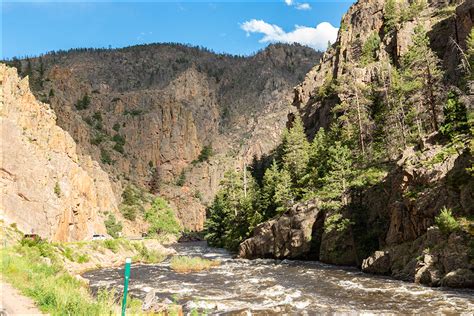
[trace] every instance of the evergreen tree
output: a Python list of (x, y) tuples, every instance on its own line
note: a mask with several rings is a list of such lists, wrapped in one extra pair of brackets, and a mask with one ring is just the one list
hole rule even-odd
[(274, 202), (276, 206), (276, 212), (281, 213), (285, 212), (294, 202), (295, 196), (294, 192), (291, 187), (292, 182), (291, 175), (285, 168), (278, 173), (277, 181), (275, 187)]
[(415, 33), (413, 39), (413, 43), (402, 57), (402, 64), (403, 74), (406, 81), (414, 82), (421, 89), (414, 89), (412, 99), (416, 99), (415, 104), (421, 104), (421, 109), (427, 108), (416, 115), (421, 116), (426, 113), (431, 123), (431, 128), (427, 131), (437, 131), (439, 127), (438, 118), (438, 110), (440, 85), (443, 74), (439, 66), (440, 62), (438, 57), (434, 53), (429, 46), (429, 39), (424, 29), (420, 26), (415, 28)]
[(283, 168), (290, 174), (294, 187), (301, 187), (301, 182), (305, 176), (309, 159), (309, 148), (310, 146), (306, 136), (301, 118), (297, 115), (291, 128), (284, 133), (283, 140), (282, 156)]
[(309, 178), (307, 182), (307, 186), (313, 190), (314, 190), (320, 187), (321, 178), (324, 177), (327, 170), (327, 156), (328, 138), (326, 132), (324, 128), (320, 128), (313, 139), (310, 150), (310, 157), (308, 165), (309, 172), (308, 173)]
[(467, 48), (466, 52), (468, 61), (470, 74), (468, 79), (470, 80), (474, 80), (474, 27), (472, 27), (468, 37), (467, 36), (466, 44)]
[(327, 160), (328, 172), (322, 180), (323, 182), (323, 190), (324, 197), (346, 204), (347, 202), (344, 196), (344, 194), (349, 187), (353, 174), (351, 153), (350, 149), (339, 141), (335, 141), (328, 149), (328, 162)]
[(357, 81), (352, 70), (341, 76), (338, 82), (338, 91), (343, 100), (339, 105), (335, 107), (333, 111), (337, 113), (337, 118), (338, 124), (341, 130), (342, 141), (350, 145), (353, 150), (357, 148), (362, 156), (366, 155), (369, 137), (372, 123), (369, 114), (369, 108), (371, 101), (367, 96), (368, 88), (363, 84)]
[(221, 182), (220, 189), (215, 198), (212, 205), (208, 209), (208, 219), (206, 222), (206, 238), (210, 241), (212, 245), (225, 247), (229, 249), (236, 249), (240, 242), (247, 238), (255, 226), (263, 220), (258, 210), (258, 201), (259, 191), (255, 181), (248, 171), (245, 177), (247, 179), (246, 190), (244, 188), (243, 172), (228, 171)]
[(399, 15), (397, 11), (397, 5), (396, 0), (387, 0), (384, 7), (384, 29), (385, 33), (389, 33), (395, 29), (398, 23), (399, 17)]
[(443, 134), (448, 136), (452, 139), (458, 134), (468, 132), (469, 128), (467, 121), (467, 110), (465, 105), (461, 102), (460, 102), (458, 94), (454, 91), (448, 93), (448, 98), (443, 109), (444, 115), (444, 120), (441, 126), (440, 130)]

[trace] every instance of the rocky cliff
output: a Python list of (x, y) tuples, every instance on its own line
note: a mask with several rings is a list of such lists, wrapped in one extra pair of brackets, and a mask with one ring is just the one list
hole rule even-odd
[(74, 141), (68, 133), (56, 125), (56, 115), (49, 105), (38, 101), (30, 91), (28, 78), (20, 79), (17, 74), (16, 69), (0, 64), (1, 91), (0, 116), (1, 127), (0, 140), (0, 148), (1, 166), (0, 170), (1, 200), (0, 209), (2, 218), (7, 224), (14, 223), (24, 232), (32, 232), (56, 241), (68, 241), (90, 239), (94, 233), (106, 234), (103, 219), (103, 212), (117, 212), (117, 201), (108, 176), (91, 157), (80, 154)]
[[(201, 49), (174, 44), (158, 44), (131, 47), (117, 50), (77, 50), (47, 54), (39, 58), (12, 61), (22, 75), (29, 75), (34, 92), (39, 99), (50, 103), (57, 115), (59, 126), (69, 132), (78, 145), (78, 152), (92, 156), (110, 176), (115, 194), (119, 199), (125, 183), (133, 183), (145, 190), (160, 194), (170, 200), (185, 227), (192, 230), (202, 230), (205, 214), (205, 205), (213, 196), (226, 169), (239, 166), (271, 151), (279, 141), (290, 107), (292, 89), (318, 60), (320, 55), (312, 49), (295, 45), (273, 45), (251, 57), (220, 55)], [(214, 154), (207, 160), (199, 162), (199, 156), (204, 146), (211, 146)]]
[[(474, 180), (467, 170), (472, 164), (472, 154), (467, 147), (468, 138), (453, 146), (436, 133), (424, 137), (416, 146), (409, 147), (400, 155), (394, 152), (388, 165), (389, 172), (380, 182), (372, 186), (351, 190), (346, 205), (337, 211), (321, 208), (317, 199), (297, 204), (280, 216), (259, 225), (253, 232), (253, 236), (240, 245), (238, 256), (248, 258), (264, 257), (314, 259), (333, 264), (360, 266), (365, 272), (384, 274), (433, 286), (474, 287), (472, 217), (474, 213)], [(303, 117), (307, 132), (311, 138), (321, 127), (328, 128), (336, 115), (333, 111), (336, 105), (347, 101), (351, 96), (345, 95), (338, 90), (327, 93), (331, 83), (349, 74), (358, 87), (368, 87), (377, 82), (383, 61), (389, 61), (393, 65), (399, 64), (401, 56), (412, 43), (415, 25), (421, 23), (428, 32), (430, 46), (441, 60), (445, 78), (443, 90), (463, 82), (463, 77), (459, 68), (462, 58), (459, 48), (465, 49), (465, 40), (474, 23), (474, 1), (431, 1), (412, 18), (406, 18), (387, 34), (385, 1), (368, 0), (355, 3), (343, 18), (337, 41), (324, 55), (320, 64), (310, 71), (303, 82), (295, 88), (294, 104)], [(453, 210), (462, 223), (462, 229), (443, 233), (435, 225), (435, 218), (443, 207)], [(367, 41), (371, 34), (378, 34), (382, 40), (374, 51), (377, 62), (365, 64), (361, 60), (363, 43)], [(474, 95), (466, 94), (461, 99), (471, 112), (474, 102)], [(409, 1), (396, 1), (401, 8), (411, 6)], [(397, 127), (391, 126), (393, 132)]]

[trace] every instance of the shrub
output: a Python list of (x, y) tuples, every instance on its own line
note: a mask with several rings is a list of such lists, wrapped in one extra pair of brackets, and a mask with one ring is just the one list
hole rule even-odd
[(118, 132), (120, 128), (120, 124), (118, 122), (113, 125), (113, 131), (114, 129), (117, 133)]
[(111, 214), (110, 213), (107, 219), (104, 223), (105, 226), (108, 234), (111, 236), (115, 238), (119, 237), (119, 232), (123, 231), (122, 230), (122, 226), (121, 222), (117, 222), (115, 216)]
[(183, 186), (185, 183), (186, 179), (186, 175), (185, 170), (182, 170), (179, 176), (177, 182), (176, 180), (176, 185), (179, 186)]
[(200, 162), (208, 161), (209, 159), (213, 154), (213, 150), (211, 145), (207, 145), (203, 147), (197, 159), (199, 163)]
[(113, 162), (108, 151), (102, 148), (101, 151), (101, 159), (102, 163), (111, 165)]
[(134, 221), (136, 218), (137, 214), (137, 210), (135, 206), (127, 205), (122, 205), (120, 208), (120, 210), (122, 214), (124, 217), (125, 218), (131, 221)]
[(362, 48), (362, 52), (361, 61), (362, 65), (366, 65), (375, 61), (377, 49), (378, 49), (381, 41), (379, 35), (375, 32), (373, 33), (372, 33), (364, 44)]
[(443, 233), (448, 234), (458, 230), (460, 226), (452, 214), (452, 213), (451, 209), (444, 207), (443, 207), (440, 213), (440, 214), (435, 217), (435, 223)]
[(58, 182), (55, 183), (54, 192), (59, 199), (61, 196), (61, 190), (60, 186)]
[(124, 154), (124, 150), (123, 145), (116, 143), (113, 147), (114, 150), (122, 154)]
[(163, 261), (166, 257), (167, 256), (162, 253), (161, 253), (157, 250), (153, 249), (149, 249), (142, 243), (138, 243), (134, 244), (135, 248), (138, 252), (138, 254), (134, 257), (134, 261), (139, 261), (143, 263), (158, 263)]
[(91, 101), (89, 96), (86, 93), (83, 97), (76, 102), (75, 106), (77, 110), (83, 110), (88, 108), (90, 104)]
[(162, 233), (179, 234), (181, 227), (176, 217), (174, 212), (163, 198), (157, 197), (153, 202), (151, 207), (145, 213), (145, 220), (150, 223), (149, 232), (150, 235), (154, 235)]
[(108, 249), (115, 253), (117, 253), (119, 249), (120, 245), (119, 240), (115, 239), (106, 239), (108, 240), (104, 240), (104, 246)]
[(220, 265), (220, 261), (216, 260), (211, 260), (198, 257), (178, 256), (174, 256), (171, 260), (170, 268), (179, 273), (197, 272), (199, 271), (206, 270), (212, 267)]

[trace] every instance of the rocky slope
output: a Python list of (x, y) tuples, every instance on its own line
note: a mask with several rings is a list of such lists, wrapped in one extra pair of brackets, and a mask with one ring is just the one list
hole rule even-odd
[[(378, 184), (362, 191), (353, 191), (348, 205), (341, 210), (344, 217), (337, 219), (332, 212), (327, 212), (320, 208), (318, 200), (312, 200), (297, 204), (280, 216), (259, 225), (253, 232), (253, 236), (242, 243), (239, 248), (239, 256), (244, 258), (315, 259), (332, 264), (361, 266), (364, 272), (390, 275), (402, 279), (435, 286), (444, 285), (455, 287), (474, 287), (472, 227), (469, 226), (460, 231), (445, 233), (434, 227), (434, 218), (442, 207), (454, 208), (459, 216), (470, 217), (474, 212), (474, 179), (465, 170), (472, 162), (472, 157), (467, 152), (454, 154), (428, 168), (425, 165), (433, 163), (443, 150), (443, 146), (434, 144), (434, 139), (430, 139), (426, 143), (421, 154), (412, 149), (407, 150), (397, 163), (397, 167)], [(342, 225), (344, 218), (352, 223), (346, 227)]]
[[(386, 34), (385, 25), (384, 6), (387, 1), (379, 0), (357, 1), (341, 19), (341, 26), (336, 43), (325, 52), (320, 64), (314, 67), (306, 76), (304, 81), (295, 88), (293, 104), (298, 108), (304, 119), (308, 131), (311, 135), (321, 127), (327, 128), (331, 120), (331, 109), (338, 103), (344, 102), (346, 96), (340, 93), (334, 98), (321, 98), (319, 91), (330, 82), (339, 78), (344, 74), (349, 74), (351, 78), (356, 78), (356, 83), (367, 87), (379, 77), (381, 65), (371, 66), (365, 66), (361, 61), (363, 45), (373, 33), (378, 34), (383, 39), (376, 50), (376, 59), (380, 61), (390, 61), (396, 65), (400, 63), (401, 55), (406, 52), (412, 43), (415, 26), (420, 23), (427, 30), (431, 47), (442, 61), (442, 65), (449, 83), (454, 84), (459, 83), (461, 56), (453, 41), (465, 49), (466, 39), (472, 27), (474, 17), (473, 8), (474, 4), (472, 0), (428, 0), (428, 6), (414, 17), (398, 24), (393, 32)], [(412, 1), (396, 1), (401, 7), (407, 7)]]
[(87, 156), (79, 154), (75, 142), (68, 133), (56, 125), (56, 115), (48, 105), (37, 101), (30, 91), (28, 79), (19, 79), (15, 69), (0, 64), (1, 91), (0, 118), (1, 125), (0, 146), (1, 167), (0, 172), (1, 196), (1, 214), (6, 223), (16, 223), (19, 229), (26, 232), (33, 232), (51, 240), (64, 241), (90, 239), (94, 233), (105, 233), (102, 212), (117, 212), (117, 201), (107, 174), (100, 168), (99, 164)]
[[(164, 196), (172, 202), (185, 227), (192, 230), (202, 229), (205, 215), (205, 204), (212, 198), (226, 169), (232, 166), (241, 166), (244, 161), (250, 162), (254, 155), (258, 157), (271, 151), (278, 142), (290, 108), (292, 88), (318, 60), (320, 55), (311, 49), (294, 45), (273, 45), (251, 57), (220, 55), (201, 49), (174, 44), (159, 44), (132, 47), (116, 50), (81, 50), (53, 53), (38, 58), (12, 62), (23, 75), (29, 75), (35, 94), (39, 99), (49, 102), (57, 114), (59, 126), (68, 131), (77, 143), (80, 152), (91, 156), (110, 175), (116, 197), (119, 198), (125, 183), (135, 183), (144, 190), (151, 190)], [(204, 146), (212, 146), (214, 153), (209, 162), (196, 162)], [(181, 175), (181, 185), (175, 185)]]
[[(384, 274), (433, 286), (474, 287), (472, 221), (466, 220), (463, 229), (452, 232), (442, 232), (434, 226), (435, 218), (443, 207), (452, 209), (458, 218), (472, 218), (474, 211), (474, 179), (465, 169), (472, 165), (472, 155), (465, 144), (459, 146), (456, 150), (437, 134), (426, 136), (418, 146), (407, 148), (400, 157), (393, 156), (395, 163), (386, 177), (378, 184), (364, 189), (352, 190), (348, 204), (336, 213), (322, 210), (317, 199), (297, 204), (282, 215), (258, 226), (251, 237), (240, 245), (239, 256), (247, 258), (265, 257), (315, 259), (334, 264), (359, 266), (366, 272)], [(428, 31), (431, 47), (442, 61), (443, 69), (446, 75), (445, 89), (460, 82), (462, 78), (458, 67), (461, 57), (451, 38), (465, 49), (465, 40), (474, 23), (474, 1), (429, 1), (428, 6), (416, 16), (417, 21), (408, 19), (396, 27), (395, 31), (385, 36), (384, 0), (368, 0), (355, 3), (343, 18), (337, 42), (324, 54), (321, 64), (312, 69), (307, 75), (304, 82), (295, 88), (294, 104), (303, 116), (307, 131), (310, 137), (321, 127), (327, 128), (332, 121), (334, 105), (345, 101), (346, 96), (336, 91), (327, 97), (320, 96), (328, 83), (350, 73), (359, 86), (368, 86), (377, 80), (378, 63), (365, 65), (360, 61), (362, 45), (372, 33), (380, 34), (383, 39), (376, 50), (377, 60), (389, 60), (396, 65), (411, 43), (415, 24), (421, 22)], [(472, 94), (461, 97), (468, 110), (473, 111), (474, 98)], [(397, 1), (402, 5), (409, 2)]]

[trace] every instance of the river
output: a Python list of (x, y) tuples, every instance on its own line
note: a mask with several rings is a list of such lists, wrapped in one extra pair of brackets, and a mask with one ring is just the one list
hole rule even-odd
[[(182, 305), (185, 312), (195, 309), (214, 315), (304, 315), (327, 314), (403, 314), (412, 313), (431, 314), (436, 313), (473, 315), (474, 307), (474, 290), (452, 290), (427, 287), (382, 277), (365, 274), (354, 268), (343, 268), (315, 262), (264, 259), (254, 260), (233, 259), (225, 250), (208, 247), (202, 242), (181, 243), (173, 246), (180, 255), (197, 256), (221, 260), (221, 266), (197, 273), (179, 274), (170, 269), (168, 260), (156, 265), (133, 265), (130, 282), (130, 293), (143, 299), (150, 290), (156, 289), (160, 299), (170, 299)], [(89, 280), (93, 292), (102, 287), (113, 287), (123, 292), (123, 269), (114, 268), (87, 272), (83, 276)]]

